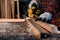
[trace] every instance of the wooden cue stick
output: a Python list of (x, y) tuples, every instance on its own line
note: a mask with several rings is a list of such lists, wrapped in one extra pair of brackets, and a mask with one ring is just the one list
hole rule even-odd
[[(1, 16), (3, 19), (3, 12), (4, 14), (3, 5), (3, 0), (1, 0)], [(3, 11), (2, 12), (2, 10), (3, 10)]]
[(7, 16), (9, 19), (10, 15), (10, 7), (9, 4), (10, 6), (10, 1), (8, 0), (7, 1)]
[(10, 14), (9, 19), (11, 19), (11, 12), (12, 14), (11, 10), (12, 12), (11, 7), (11, 0), (8, 1), (10, 1), (9, 4), (10, 8), (9, 6), (9, 12), (10, 10), (9, 14), (9, 16)]
[(2, 6), (3, 8), (2, 12), (3, 10), (3, 12), (2, 16), (3, 14), (3, 18), (5, 18), (5, 0), (1, 1), (3, 2), (3, 6)]
[(5, 0), (5, 17), (7, 20), (8, 16), (7, 17), (8, 13), (7, 7), (8, 9), (7, 4), (7, 0)]
[(15, 11), (14, 6), (14, 0), (11, 0), (11, 5), (12, 13), (12, 17), (14, 20), (14, 9)]
[(19, 0), (17, 0), (17, 14), (18, 12), (17, 16), (18, 20), (20, 18), (19, 7)]
[(0, 19), (1, 17), (1, 0), (0, 2)]
[(8, 18), (11, 19), (11, 0), (8, 0)]
[(2, 0), (0, 0), (1, 2), (1, 18), (3, 13), (2, 12)]
[(4, 18), (5, 18), (5, 0), (1, 0), (1, 17)]

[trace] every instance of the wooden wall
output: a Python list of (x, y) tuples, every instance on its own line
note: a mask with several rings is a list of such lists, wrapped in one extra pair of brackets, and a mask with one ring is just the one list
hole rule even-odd
[(0, 0), (0, 13), (1, 17), (0, 18), (11, 19), (9, 18), (14, 18), (14, 0)]

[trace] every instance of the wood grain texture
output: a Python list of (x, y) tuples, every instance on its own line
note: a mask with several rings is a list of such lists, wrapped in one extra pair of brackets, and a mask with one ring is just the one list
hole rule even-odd
[(42, 22), (37, 21), (37, 23), (36, 21), (37, 25), (41, 25), (39, 26), (41, 27), (47, 31), (50, 32), (52, 31), (51, 28), (50, 24), (49, 24)]
[(15, 11), (14, 6), (14, 0), (11, 0), (11, 5), (12, 13), (12, 17), (14, 20), (14, 9)]
[(26, 19), (27, 25), (30, 29), (30, 31), (34, 37), (35, 36), (37, 38), (41, 38), (40, 30), (39, 32), (33, 25), (32, 23), (31, 25), (31, 22), (27, 20)]
[(26, 20), (24, 19), (0, 19), (0, 22), (24, 22)]

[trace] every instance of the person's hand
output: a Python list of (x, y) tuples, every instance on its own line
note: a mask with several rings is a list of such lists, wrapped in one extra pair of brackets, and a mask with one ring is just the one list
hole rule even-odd
[(45, 12), (39, 16), (39, 20), (43, 21), (47, 21), (46, 22), (51, 20), (52, 18), (52, 14), (48, 12)]

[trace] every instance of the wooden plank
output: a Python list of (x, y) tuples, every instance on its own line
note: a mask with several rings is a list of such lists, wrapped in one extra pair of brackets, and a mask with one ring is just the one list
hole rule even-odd
[(11, 1), (9, 0), (1, 0), (1, 17), (3, 18), (7, 18), (5, 19), (10, 18), (11, 18), (11, 3), (10, 5)]
[(50, 32), (52, 31), (51, 28), (50, 24), (38, 21), (36, 22), (38, 26), (39, 24), (40, 26), (41, 27), (47, 31)]
[[(2, 12), (2, 6), (1, 3), (2, 5), (2, 0), (0, 0), (0, 2), (1, 12)], [(1, 14), (0, 12), (0, 14), (2, 18), (2, 13)]]
[(1, 0), (1, 18), (4, 18), (5, 16), (5, 0)]
[(27, 20), (26, 19), (27, 25), (30, 29), (29, 32), (33, 34), (32, 35), (36, 37), (37, 38), (41, 38), (40, 30), (39, 32), (34, 26), (32, 26), (34, 25), (30, 23), (32, 22), (30, 22)]
[(7, 20), (8, 16), (8, 12), (7, 7), (8, 9), (7, 2), (9, 0), (5, 0), (5, 17)]
[(11, 19), (11, 0), (7, 0), (7, 12), (8, 14), (7, 15), (8, 19)]
[(18, 12), (17, 16), (18, 20), (20, 18), (19, 7), (19, 0), (17, 0), (17, 14)]
[(30, 22), (42, 33), (49, 33), (47, 34), (51, 33), (49, 32), (43, 28), (39, 25), (37, 25), (36, 21), (32, 19), (30, 19)]
[(0, 22), (24, 22), (26, 20), (24, 19), (0, 19)]
[(0, 2), (0, 19), (1, 17), (1, 0)]
[(14, 0), (11, 0), (11, 5), (12, 13), (12, 17), (14, 20), (14, 9), (15, 11), (14, 6)]
[(5, 9), (5, 18), (7, 19), (11, 18), (11, 0), (5, 0), (5, 7), (4, 5)]

